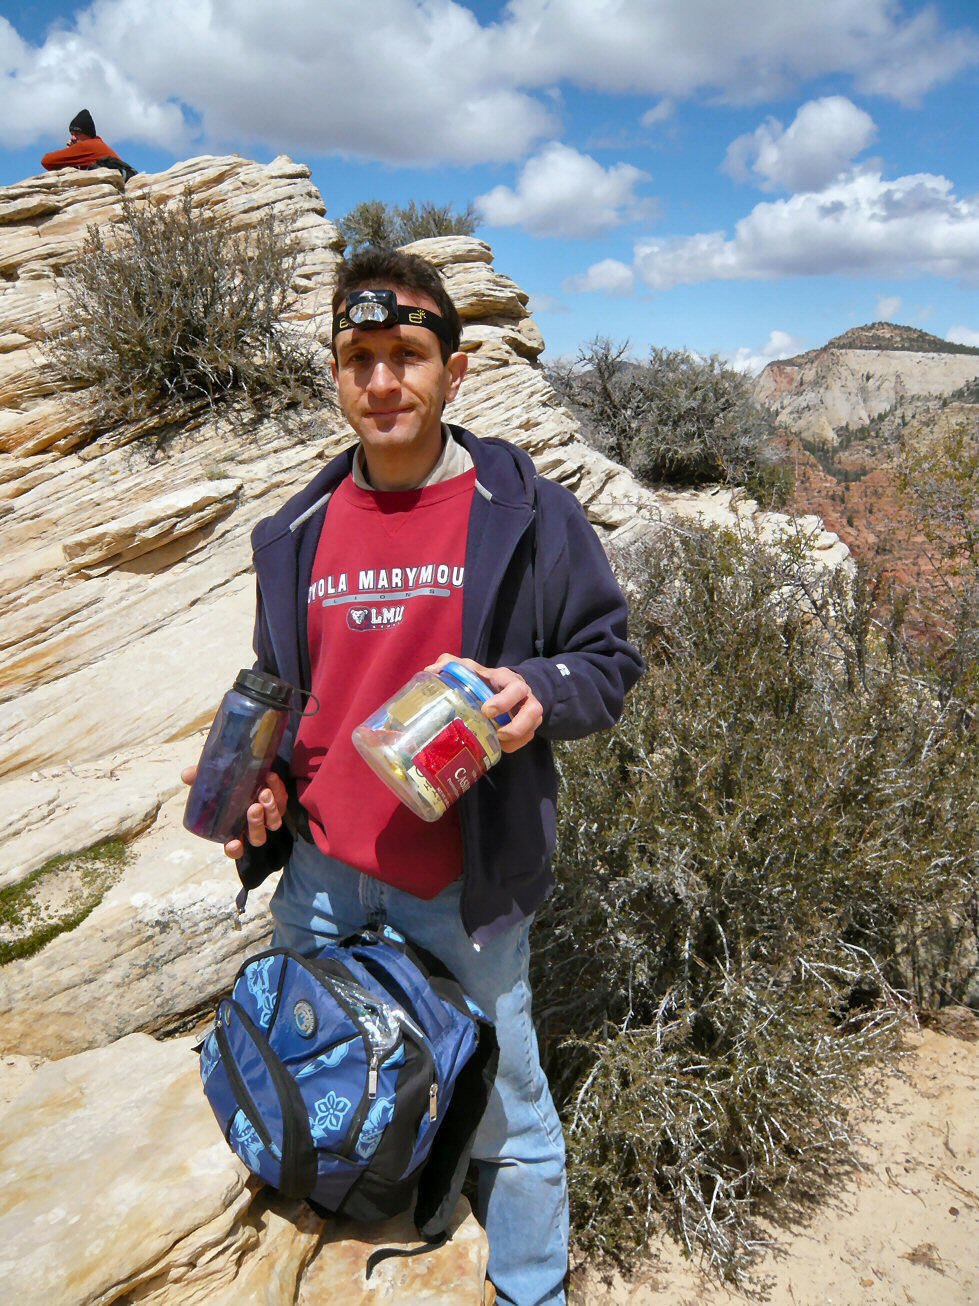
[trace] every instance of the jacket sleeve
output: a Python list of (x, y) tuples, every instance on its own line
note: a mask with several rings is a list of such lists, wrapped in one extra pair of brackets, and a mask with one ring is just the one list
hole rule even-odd
[(87, 138), (58, 150), (49, 152), (42, 156), (42, 167), (48, 170), (56, 170), (66, 167), (77, 167), (84, 168), (91, 167), (101, 158), (115, 153), (98, 138)]
[[(279, 830), (267, 833), (265, 845), (254, 846), (246, 842), (244, 855), (235, 861), (239, 876), (245, 888), (253, 888), (284, 866), (291, 853), (294, 837), (289, 821), (285, 821)], [(266, 619), (260, 588), (256, 584), (256, 617), (253, 638), (253, 647), (256, 659), (253, 669), (273, 675), (278, 674), (274, 653)], [(299, 804), (288, 763), (278, 756), (273, 764), (273, 769), (284, 781), (288, 796), (290, 811)]]
[[(551, 740), (578, 738), (612, 726), (621, 715), (625, 694), (645, 670), (640, 652), (627, 640), (627, 606), (625, 596), (615, 579), (603, 547), (579, 503), (571, 496), (562, 524), (552, 504), (546, 519), (539, 513), (538, 529), (541, 533), (538, 563), (547, 569), (536, 580), (543, 588), (544, 633), (542, 654), (514, 667), (525, 679), (543, 707), (544, 717), (538, 735)], [(563, 536), (555, 550), (540, 546), (560, 523)]]

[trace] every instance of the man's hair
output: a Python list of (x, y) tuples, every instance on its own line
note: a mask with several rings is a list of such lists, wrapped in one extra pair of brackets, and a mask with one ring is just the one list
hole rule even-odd
[(443, 363), (460, 348), (462, 326), (458, 311), (449, 295), (439, 271), (432, 263), (418, 255), (377, 247), (368, 248), (339, 263), (337, 281), (332, 303), (332, 313), (334, 318), (349, 294), (359, 290), (391, 288), (425, 295), (433, 301), (440, 315), (448, 325), (452, 338), (451, 348), (440, 340)]

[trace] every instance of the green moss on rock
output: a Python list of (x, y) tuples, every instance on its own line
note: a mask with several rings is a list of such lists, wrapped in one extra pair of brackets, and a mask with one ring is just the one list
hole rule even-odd
[(50, 859), (19, 883), (0, 889), (0, 965), (34, 955), (57, 936), (75, 929), (102, 900), (108, 891), (120, 878), (131, 855), (122, 839), (109, 839), (79, 852), (60, 855)]

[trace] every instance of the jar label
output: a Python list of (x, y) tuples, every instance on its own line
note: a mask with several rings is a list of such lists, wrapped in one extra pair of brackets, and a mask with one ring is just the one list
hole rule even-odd
[(487, 771), (486, 755), (475, 735), (457, 717), (440, 731), (413, 759), (414, 766), (420, 771), (447, 804), (454, 802), (464, 793)]

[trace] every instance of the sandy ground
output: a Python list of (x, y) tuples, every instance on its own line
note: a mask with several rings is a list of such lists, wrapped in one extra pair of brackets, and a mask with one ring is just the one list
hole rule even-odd
[[(735, 1291), (708, 1279), (666, 1238), (652, 1247), (650, 1260), (634, 1280), (604, 1282), (592, 1272), (579, 1276), (570, 1296), (570, 1306), (743, 1306), (761, 1301), (775, 1306), (979, 1306), (979, 1042), (926, 1029), (908, 1036), (909, 1055), (902, 1062), (901, 1073), (884, 1081), (870, 1117), (861, 1123), (866, 1142), (858, 1149), (862, 1166), (801, 1230), (770, 1230), (777, 1247), (759, 1263), (759, 1279), (768, 1282), (759, 1296)], [(979, 1032), (979, 1020), (962, 1008), (959, 1030), (967, 1035)]]

